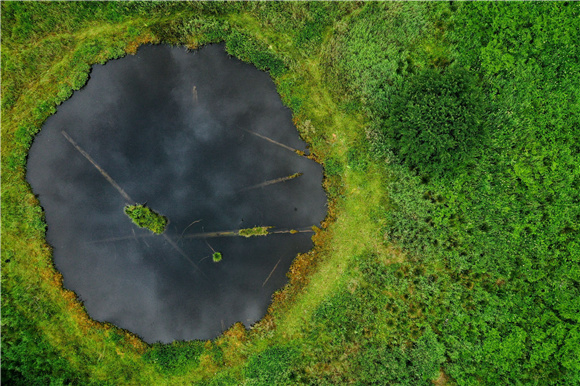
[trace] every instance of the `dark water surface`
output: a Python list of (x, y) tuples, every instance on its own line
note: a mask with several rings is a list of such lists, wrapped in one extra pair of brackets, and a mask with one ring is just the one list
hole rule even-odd
[[(211, 45), (193, 53), (165, 46), (143, 46), (136, 55), (94, 66), (89, 83), (59, 107), (55, 115), (49, 118), (36, 138), (29, 154), (27, 178), (45, 211), (48, 225), (47, 240), (54, 248), (55, 264), (63, 275), (65, 287), (75, 291), (83, 301), (90, 316), (99, 321), (107, 321), (138, 334), (148, 342), (212, 338), (238, 320), (249, 326), (264, 316), (273, 292), (286, 282), (285, 274), (296, 254), (310, 250), (312, 233), (278, 234), (252, 238), (234, 237), (193, 238), (192, 234), (273, 225), (273, 230), (306, 229), (319, 224), (326, 214), (326, 196), (321, 186), (322, 172), (320, 165), (244, 130), (253, 131), (296, 149), (305, 150), (305, 145), (292, 124), (289, 110), (282, 105), (273, 83), (267, 74), (228, 56), (221, 45)], [(171, 219), (164, 238), (135, 226), (123, 212), (126, 200), (80, 152), (62, 134), (63, 129), (135, 202), (144, 203)], [(296, 173), (304, 173), (298, 178), (253, 189), (247, 188)], [(212, 248), (223, 253), (223, 260), (217, 264), (211, 260)], [(266, 283), (269, 273), (280, 262)]]

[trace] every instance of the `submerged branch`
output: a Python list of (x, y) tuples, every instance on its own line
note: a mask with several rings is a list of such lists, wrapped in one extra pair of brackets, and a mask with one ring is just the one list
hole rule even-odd
[(183, 250), (166, 234), (162, 235), (171, 246), (181, 255), (189, 262), (190, 262), (192, 266), (200, 272), (203, 276), (207, 277), (203, 272)]
[(202, 219), (197, 219), (199, 220), (196, 220), (190, 223), (182, 232), (179, 239), (181, 239), (183, 236), (186, 230), (190, 228), (193, 225), (202, 221)]
[(136, 235), (134, 232), (133, 235), (129, 236), (125, 236), (115, 237), (97, 240), (90, 241), (87, 243), (92, 244), (119, 241), (132, 240), (136, 240), (140, 238), (144, 238), (158, 236), (155, 234), (144, 234)]
[(84, 151), (66, 132), (67, 131), (62, 130), (61, 133), (73, 147), (91, 163), (101, 174), (105, 178), (123, 197), (127, 202), (127, 204), (134, 202), (124, 190), (117, 184), (113, 178), (92, 159), (89, 154)]
[(289, 230), (283, 230), (269, 232), (272, 234), (288, 234), (307, 233), (315, 233), (313, 232), (315, 231), (310, 228), (306, 229), (298, 230), (293, 229)]
[(243, 129), (241, 129), (249, 133), (265, 140), (276, 145), (291, 151), (298, 155), (306, 157), (303, 151), (298, 150), (286, 145), (276, 141), (270, 138), (255, 132), (249, 130)]
[(205, 238), (222, 237), (226, 237), (239, 236), (238, 231), (234, 230), (230, 231), (208, 232), (197, 233), (193, 234), (187, 234), (182, 238)]
[[(284, 230), (269, 231), (268, 229), (273, 227), (269, 226), (267, 227), (261, 227), (239, 229), (235, 230), (212, 232), (206, 232), (190, 234), (186, 234), (183, 238), (203, 238), (226, 237), (240, 237), (263, 236), (273, 234), (287, 234), (310, 233), (315, 233), (312, 229), (308, 228), (297, 230), (294, 229)], [(254, 231), (257, 228), (259, 230)], [(265, 229), (265, 234), (264, 232), (263, 228)]]
[(266, 181), (262, 183), (258, 184), (239, 190), (238, 193), (246, 191), (260, 188), (274, 184), (279, 183), (285, 182), (299, 177), (303, 175), (303, 173), (294, 173), (292, 175), (276, 179)]
[(263, 288), (265, 284), (266, 284), (281, 261), (281, 259), (279, 259), (279, 260), (272, 270), (271, 271), (270, 273), (264, 282), (263, 282), (262, 286)]

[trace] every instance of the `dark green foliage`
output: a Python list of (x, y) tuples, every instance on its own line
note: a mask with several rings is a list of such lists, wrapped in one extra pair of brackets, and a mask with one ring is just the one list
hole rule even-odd
[[(333, 10), (329, 10), (327, 5), (322, 2), (312, 2), (308, 4), (309, 9), (308, 18), (300, 29), (296, 39), (297, 46), (302, 46), (306, 44), (314, 44), (322, 42), (322, 35), (324, 30), (333, 20), (332, 15), (329, 14)], [(331, 7), (335, 10), (336, 10), (336, 7)]]
[(355, 379), (362, 384), (389, 384), (414, 385), (433, 385), (432, 380), (438, 377), (441, 365), (445, 360), (445, 346), (439, 342), (436, 334), (429, 330), (411, 347), (403, 346), (394, 347), (375, 342), (370, 342), (364, 346), (355, 360), (358, 371)]
[(340, 374), (328, 375), (327, 381), (334, 384), (356, 382), (363, 384), (430, 384), (432, 379), (438, 378), (440, 368), (445, 361), (445, 347), (441, 339), (426, 323), (431, 310), (441, 306), (441, 293), (436, 277), (427, 273), (418, 261), (407, 264), (384, 265), (376, 254), (364, 254), (355, 258), (356, 264), (350, 268), (356, 278), (343, 290), (322, 303), (315, 312), (312, 328), (308, 339), (316, 342), (311, 352), (313, 362), (343, 362), (347, 356), (349, 367)]
[(226, 42), (226, 51), (231, 55), (235, 56), (244, 61), (253, 63), (258, 69), (270, 72), (271, 76), (277, 76), (281, 74), (285, 71), (285, 66), (284, 62), (266, 47), (262, 44), (256, 41), (251, 37), (234, 30), (228, 36)]
[(204, 349), (204, 343), (200, 341), (192, 341), (186, 342), (180, 341), (176, 341), (170, 344), (161, 344), (157, 343), (152, 345), (143, 355), (143, 359), (148, 362), (156, 364), (163, 372), (170, 374), (182, 374), (189, 369), (193, 368), (199, 361), (199, 357)]
[(234, 377), (228, 373), (226, 372), (221, 372), (216, 374), (217, 375), (213, 377), (209, 383), (210, 386), (235, 386), (239, 385), (240, 382)]
[(211, 43), (220, 42), (226, 39), (229, 28), (228, 24), (218, 19), (206, 18), (201, 18), (199, 19), (189, 19), (184, 22), (181, 33), (185, 35), (195, 35), (199, 36), (201, 31), (203, 35), (204, 39), (201, 39), (203, 43)]
[(214, 252), (212, 256), (213, 261), (216, 262), (220, 262), (222, 259), (222, 254), (219, 252)]
[(279, 385), (292, 384), (295, 377), (293, 373), (293, 368), (294, 362), (298, 359), (299, 353), (296, 349), (290, 346), (273, 346), (268, 348), (259, 354), (253, 356), (248, 359), (248, 363), (244, 370), (244, 374), (247, 379), (247, 384), (254, 385)]
[(345, 169), (345, 166), (341, 159), (331, 156), (324, 160), (323, 167), (324, 165), (324, 172), (327, 179), (333, 182), (329, 186), (327, 193), (330, 197), (336, 197), (340, 196), (341, 192), (341, 186), (340, 181)]
[[(399, 19), (398, 29), (388, 33), (393, 23), (379, 21), (387, 14), (378, 12), (355, 21), (346, 35), (347, 46), (360, 47), (360, 58), (349, 53), (342, 66), (350, 68), (351, 86), (373, 118), (374, 136), (370, 137), (376, 154), (389, 162), (385, 181), (389, 199), (383, 212), (377, 211), (375, 216), (390, 241), (402, 246), (429, 267), (445, 266), (435, 274), (414, 278), (397, 269), (390, 275), (368, 263), (363, 270), (370, 279), (391, 288), (415, 286), (413, 294), (422, 293), (422, 300), (402, 293), (406, 309), (396, 302), (388, 308), (412, 314), (422, 303), (428, 307), (421, 312), (445, 346), (444, 372), (460, 383), (500, 384), (512, 379), (522, 382), (578, 382), (579, 372), (580, 349), (570, 343), (580, 339), (576, 327), (580, 310), (579, 269), (580, 232), (575, 224), (580, 218), (579, 182), (580, 166), (578, 92), (580, 84), (578, 30), (579, 7), (574, 4), (508, 4), (484, 3), (455, 5), (383, 5)], [(365, 49), (363, 45), (376, 29), (389, 35)], [(423, 40), (414, 39), (430, 29), (437, 33)], [(424, 138), (425, 128), (436, 129), (437, 136)], [(393, 318), (387, 322), (402, 332), (406, 329)], [(434, 22), (431, 15), (447, 15), (445, 19)], [(397, 7), (405, 9), (406, 13), (396, 13)], [(368, 17), (376, 21), (367, 27)]]
[(483, 144), (484, 105), (480, 90), (472, 74), (460, 69), (439, 70), (435, 69), (426, 69), (419, 74), (411, 76), (404, 84), (403, 90), (393, 98), (388, 117), (384, 125), (385, 145), (392, 150), (399, 159), (410, 167), (422, 173), (439, 175), (458, 172), (470, 160), (472, 156)]
[[(85, 376), (72, 367), (70, 363), (53, 347), (47, 342), (31, 321), (19, 312), (17, 307), (3, 299), (2, 306), (3, 319), (2, 324), (2, 383), (9, 385), (24, 385), (63, 384), (81, 384), (88, 381)], [(7, 289), (3, 284), (3, 290)], [(22, 301), (25, 299), (17, 299)]]
[(333, 338), (337, 340), (336, 345), (340, 342), (355, 340), (357, 336), (362, 334), (364, 328), (371, 324), (374, 318), (370, 309), (367, 314), (365, 305), (360, 303), (361, 298), (352, 294), (348, 291), (344, 291), (321, 304), (315, 312), (314, 317), (325, 328), (325, 332), (330, 334)]
[(146, 206), (139, 204), (134, 205), (129, 205), (125, 206), (124, 211), (127, 215), (134, 223), (140, 227), (148, 229), (155, 233), (160, 234), (164, 232), (168, 222), (167, 218), (157, 213)]
[(228, 23), (218, 19), (210, 17), (202, 18), (194, 18), (188, 17), (186, 18), (176, 18), (168, 20), (163, 19), (155, 22), (150, 27), (152, 32), (157, 36), (162, 37), (163, 41), (170, 44), (175, 45), (183, 44), (187, 41), (187, 37), (193, 35), (198, 38), (199, 44), (214, 43), (220, 42), (226, 39), (230, 31)]

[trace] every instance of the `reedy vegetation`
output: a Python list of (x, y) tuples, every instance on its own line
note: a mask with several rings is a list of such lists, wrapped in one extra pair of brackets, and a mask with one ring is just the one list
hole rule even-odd
[[(472, 4), (416, 3), (31, 3), (2, 2), (2, 374), (13, 383), (175, 383), (200, 382), (217, 384), (330, 383), (429, 384), (432, 379), (462, 384), (580, 383), (580, 234), (580, 135), (579, 6), (573, 3)], [(87, 81), (90, 64), (117, 58), (145, 43), (184, 44), (191, 47), (224, 40), (229, 53), (271, 72), (284, 102), (292, 109), (296, 126), (325, 168), (325, 184), (331, 200), (329, 219), (315, 236), (315, 251), (299, 256), (290, 271), (290, 285), (276, 294), (268, 315), (250, 331), (236, 324), (215, 341), (146, 345), (125, 331), (91, 322), (71, 292), (60, 289), (61, 279), (52, 266), (41, 208), (24, 179), (26, 154), (34, 135), (54, 109)]]

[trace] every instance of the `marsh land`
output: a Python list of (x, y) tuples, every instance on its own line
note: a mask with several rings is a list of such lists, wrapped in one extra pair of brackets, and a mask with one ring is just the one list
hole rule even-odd
[[(2, 2), (2, 381), (13, 384), (394, 384), (417, 385), (580, 384), (580, 19), (580, 6), (574, 2), (471, 3), (433, 2), (10, 2)], [(228, 228), (200, 229), (200, 222), (191, 226), (199, 235), (174, 243), (197, 243), (206, 250), (208, 270), (222, 270), (233, 264), (227, 243), (267, 243), (263, 254), (277, 253), (283, 239), (304, 237), (306, 248), (297, 250), (287, 260), (269, 259), (256, 286), (284, 283), (286, 273), (288, 283), (266, 300), (267, 313), (249, 327), (229, 320), (214, 339), (150, 344), (125, 329), (89, 318), (90, 307), (61, 274), (50, 212), (26, 181), (29, 150), (66, 106), (91, 86), (100, 68), (137, 60), (145, 50), (191, 50), (198, 54), (221, 43), (228, 54), (272, 82), (307, 149), (266, 132), (272, 143), (241, 129), (246, 136), (298, 160), (323, 166), (328, 213), (320, 226), (286, 224), (256, 221)], [(250, 195), (270, 189), (289, 189), (307, 176), (306, 172), (293, 168), (228, 189)], [(124, 183), (90, 143), (70, 135), (129, 195), (133, 186)], [(174, 220), (169, 207), (145, 197), (131, 197), (166, 215), (179, 233), (201, 217)], [(112, 185), (59, 133), (73, 155), (110, 189)], [(205, 103), (201, 85), (189, 84), (185, 95), (191, 105)], [(274, 225), (267, 236), (239, 238), (239, 230)], [(119, 199), (118, 215), (132, 226), (123, 212), (123, 197), (114, 189), (109, 193)], [(224, 253), (221, 263), (211, 261), (214, 252)]]

